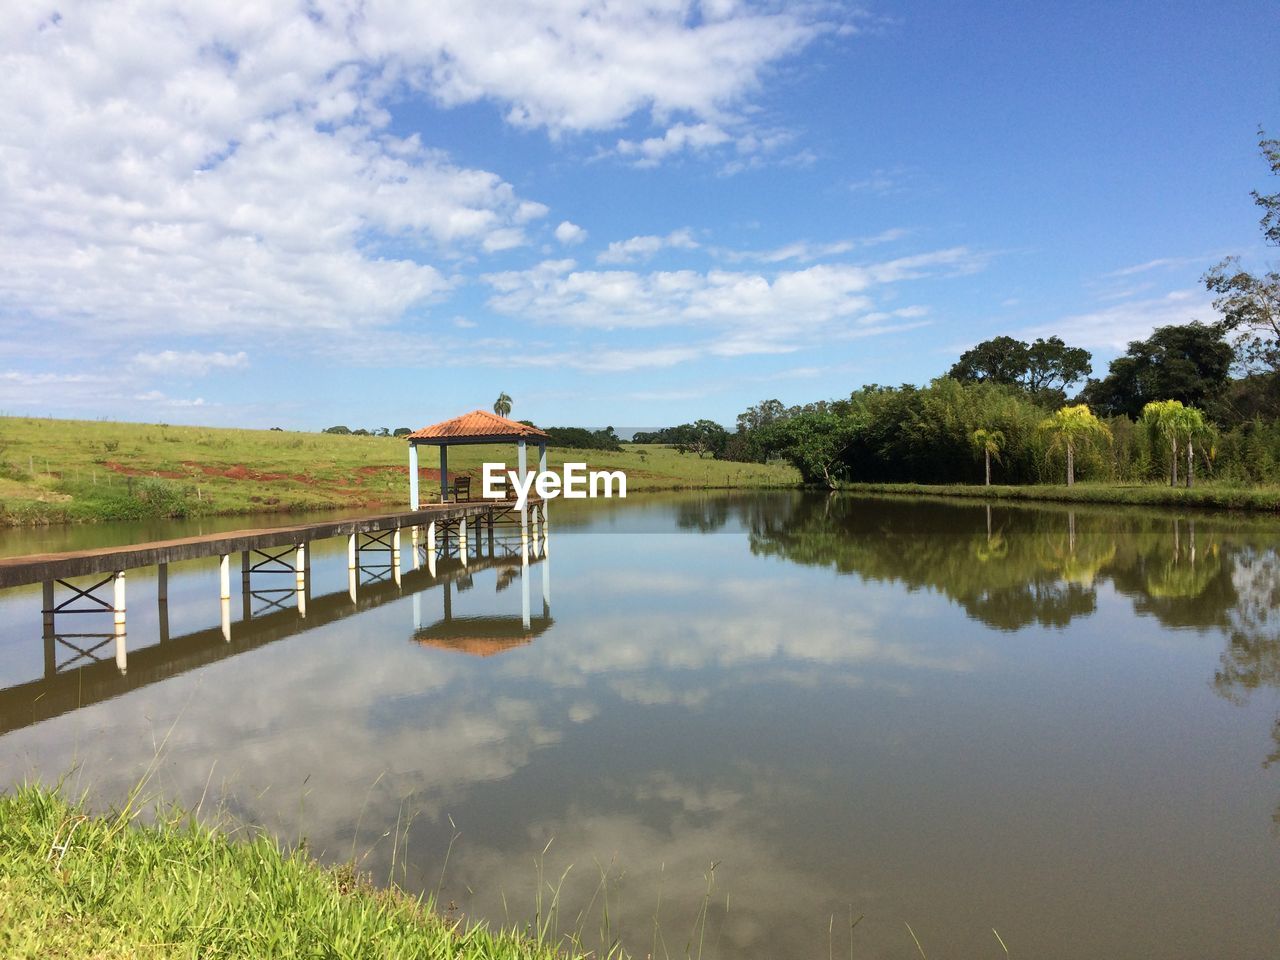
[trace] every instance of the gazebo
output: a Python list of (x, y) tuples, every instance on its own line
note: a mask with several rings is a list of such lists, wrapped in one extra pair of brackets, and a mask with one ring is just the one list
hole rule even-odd
[(410, 508), (416, 510), (420, 509), (418, 483), (418, 445), (431, 445), (439, 447), (440, 480), (441, 502), (447, 501), (448, 489), (447, 449), (451, 445), (516, 443), (517, 449), (518, 473), (522, 483), (527, 473), (527, 459), (526, 444), (531, 442), (537, 445), (539, 453), (539, 472), (546, 471), (546, 447), (550, 437), (542, 430), (498, 415), (488, 411), (478, 409), (469, 413), (421, 429), (407, 435), (409, 452)]

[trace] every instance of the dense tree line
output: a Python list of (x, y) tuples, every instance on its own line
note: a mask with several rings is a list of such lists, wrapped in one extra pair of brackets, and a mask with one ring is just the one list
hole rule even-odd
[[(557, 447), (616, 451), (620, 449), (621, 442), (612, 425), (600, 430), (594, 430), (578, 427), (550, 427), (542, 428), (550, 437), (550, 445)], [(531, 426), (535, 425), (526, 421), (521, 421)]]

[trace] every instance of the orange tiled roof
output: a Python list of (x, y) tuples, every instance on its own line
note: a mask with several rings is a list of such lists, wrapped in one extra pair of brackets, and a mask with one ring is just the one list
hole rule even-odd
[(498, 440), (528, 438), (549, 439), (549, 435), (543, 431), (484, 410), (477, 409), (469, 413), (419, 430), (408, 435), (408, 440), (433, 440), (491, 438)]

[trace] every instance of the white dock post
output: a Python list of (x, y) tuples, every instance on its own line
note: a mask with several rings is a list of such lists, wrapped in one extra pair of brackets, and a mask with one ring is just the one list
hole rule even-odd
[(410, 539), (411, 543), (409, 570), (416, 571), (418, 567), (419, 527), (415, 525), (410, 527)]
[(230, 601), (229, 597), (223, 597), (220, 602), (221, 610), (221, 631), (225, 642), (231, 642), (231, 629), (230, 606)]
[(296, 548), (295, 561), (295, 577), (298, 609), (301, 616), (306, 618), (306, 581), (307, 559), (307, 543), (299, 543)]
[(459, 548), (459, 556), (462, 564), (466, 567), (469, 549), (469, 544), (467, 528), (467, 520), (465, 516), (460, 519), (459, 536), (458, 544)]
[(522, 603), (522, 623), (525, 630), (529, 629), (531, 625), (530, 604), (530, 589), (528, 569), (527, 556), (522, 559), (521, 573), (520, 574)]
[(114, 590), (113, 605), (114, 630), (115, 638), (115, 657), (117, 666), (122, 676), (127, 670), (126, 633), (126, 583), (124, 571), (115, 571), (113, 583)]
[(409, 492), (410, 508), (416, 512), (419, 508), (419, 477), (417, 444), (411, 441), (409, 445)]
[(348, 536), (347, 552), (348, 570), (354, 570), (358, 568), (358, 541), (357, 543), (358, 534), (353, 533)]
[(127, 643), (125, 626), (122, 622), (115, 625), (115, 660), (118, 670), (121, 675), (127, 675)]
[(397, 527), (393, 530), (391, 555), (393, 578), (397, 587), (402, 586), (401, 555), (401, 528)]
[(123, 627), (126, 621), (126, 584), (124, 571), (116, 571), (114, 575), (114, 622), (117, 627), (117, 633)]
[(223, 554), (220, 560), (220, 599), (225, 600), (229, 600), (230, 596), (230, 584), (229, 569), (230, 554)]

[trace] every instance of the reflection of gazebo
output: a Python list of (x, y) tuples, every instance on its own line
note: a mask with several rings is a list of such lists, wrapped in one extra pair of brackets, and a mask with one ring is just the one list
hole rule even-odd
[[(495, 615), (454, 617), (452, 611), (452, 581), (447, 579), (443, 583), (443, 618), (425, 627), (418, 624), (419, 610), (415, 600), (415, 628), (412, 640), (421, 645), (453, 650), (475, 656), (488, 657), (532, 642), (547, 631), (554, 623), (550, 613), (549, 563), (545, 558), (541, 561), (543, 600), (541, 616), (530, 616), (527, 565), (519, 565), (522, 599), (522, 616)], [(465, 584), (459, 584), (459, 590), (467, 589)]]
[(546, 471), (546, 446), (550, 436), (540, 429), (479, 409), (469, 413), (419, 430), (406, 436), (409, 445), (410, 509), (419, 510), (417, 446), (432, 445), (439, 447), (441, 502), (448, 500), (447, 448), (453, 445), (515, 443), (517, 447), (519, 475), (522, 481), (527, 471), (526, 442), (536, 443), (539, 451), (539, 471)]

